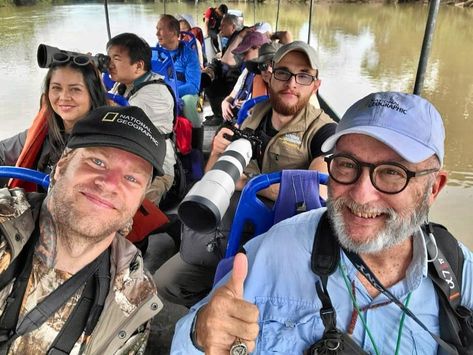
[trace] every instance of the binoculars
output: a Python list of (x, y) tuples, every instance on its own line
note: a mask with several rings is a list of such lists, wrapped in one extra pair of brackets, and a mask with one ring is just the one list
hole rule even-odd
[(94, 56), (70, 51), (62, 50), (56, 47), (49, 46), (44, 44), (39, 44), (37, 51), (37, 60), (39, 67), (44, 68), (49, 68), (52, 64), (57, 63), (65, 63), (69, 61), (73, 62), (79, 66), (85, 66), (91, 63), (95, 65), (98, 69), (98, 70), (102, 72), (106, 71), (110, 62), (110, 57), (106, 55), (98, 53)]

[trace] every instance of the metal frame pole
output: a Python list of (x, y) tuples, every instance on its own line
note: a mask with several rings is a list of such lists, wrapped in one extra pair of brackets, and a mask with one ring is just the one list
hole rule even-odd
[(437, 16), (439, 9), (440, 0), (431, 0), (428, 17), (425, 30), (421, 52), (416, 77), (414, 89), (413, 93), (417, 95), (421, 95), (423, 87), (428, 60), (430, 52), (432, 46), (433, 36), (435, 28)]
[(108, 4), (108, 0), (104, 0), (105, 15), (106, 19), (106, 23), (108, 38), (109, 41), (111, 38), (110, 22), (109, 19)]
[(310, 0), (309, 20), (308, 33), (307, 42), (310, 46), (311, 29), (312, 25), (312, 16), (313, 4), (313, 0)]
[(278, 0), (278, 5), (277, 9), (276, 20), (275, 31), (279, 30), (278, 29), (279, 18), (280, 8), (280, 0)]

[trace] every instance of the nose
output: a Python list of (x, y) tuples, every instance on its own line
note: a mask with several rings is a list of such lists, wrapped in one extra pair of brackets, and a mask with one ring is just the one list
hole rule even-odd
[(356, 202), (360, 204), (364, 204), (372, 201), (378, 198), (378, 191), (373, 185), (370, 178), (370, 173), (368, 167), (363, 167), (361, 174), (357, 181), (351, 185), (350, 193), (350, 197)]
[(94, 182), (98, 186), (104, 191), (116, 191), (120, 183), (121, 178), (121, 174), (114, 170), (106, 170), (101, 172), (101, 173), (97, 175)]
[(296, 81), (296, 79), (295, 75), (292, 75), (285, 83), (286, 86), (289, 87), (295, 88), (297, 84)]
[(61, 89), (60, 96), (59, 94), (60, 99), (65, 100), (69, 100), (71, 97), (70, 91), (66, 89), (62, 90)]

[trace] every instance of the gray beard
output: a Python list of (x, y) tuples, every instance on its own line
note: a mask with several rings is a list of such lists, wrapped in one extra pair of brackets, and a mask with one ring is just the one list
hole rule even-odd
[(387, 209), (383, 212), (388, 216), (384, 228), (376, 235), (369, 240), (361, 242), (354, 241), (347, 233), (342, 213), (343, 208), (348, 207), (355, 210), (369, 210), (369, 206), (357, 204), (356, 202), (342, 197), (335, 199), (327, 199), (327, 206), (328, 216), (337, 238), (341, 246), (350, 251), (360, 254), (365, 254), (376, 253), (388, 249), (401, 243), (411, 237), (419, 227), (428, 221), (429, 206), (428, 204), (430, 185), (429, 183), (414, 211), (404, 215), (396, 212), (392, 209)]

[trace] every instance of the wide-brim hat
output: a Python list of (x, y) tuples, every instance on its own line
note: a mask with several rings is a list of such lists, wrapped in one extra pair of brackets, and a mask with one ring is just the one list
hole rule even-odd
[(232, 53), (237, 55), (242, 54), (246, 52), (250, 49), (254, 47), (259, 47), (263, 45), (264, 44), (269, 42), (269, 38), (266, 35), (256, 31), (252, 31), (247, 33), (240, 43), (236, 48), (232, 50)]
[(258, 66), (259, 64), (272, 61), (274, 56), (276, 52), (282, 45), (281, 43), (277, 42), (270, 42), (262, 45), (259, 49), (257, 58), (250, 60), (245, 62), (246, 68), (251, 72), (258, 74), (260, 73)]

